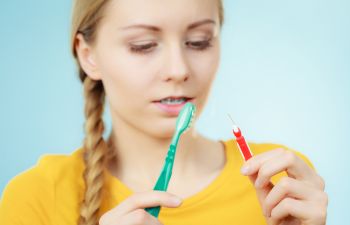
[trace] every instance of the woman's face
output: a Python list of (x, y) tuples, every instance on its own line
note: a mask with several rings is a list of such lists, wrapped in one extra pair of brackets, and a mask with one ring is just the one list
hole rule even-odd
[(114, 121), (122, 121), (144, 132), (159, 138), (170, 138), (174, 131), (177, 113), (175, 107), (160, 103), (159, 100), (172, 96), (190, 98), (197, 107), (196, 115), (200, 114), (204, 106), (219, 64), (220, 49), (219, 34), (220, 29), (217, 0), (112, 0), (106, 9), (104, 18), (101, 22), (99, 27), (96, 41), (91, 52), (93, 63), (96, 67), (96, 71), (90, 75), (95, 79), (101, 79), (105, 88)]

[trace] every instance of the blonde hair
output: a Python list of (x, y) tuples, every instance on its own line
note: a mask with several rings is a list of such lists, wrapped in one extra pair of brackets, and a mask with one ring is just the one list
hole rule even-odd
[[(72, 16), (71, 39), (71, 49), (79, 70), (79, 76), (84, 88), (85, 106), (84, 111), (86, 119), (85, 124), (85, 137), (83, 147), (85, 168), (84, 172), (85, 188), (85, 192), (83, 201), (80, 207), (80, 212), (79, 225), (97, 225), (99, 222), (99, 211), (103, 197), (104, 175), (104, 169), (108, 160), (113, 159), (113, 154), (103, 137), (104, 127), (104, 123), (102, 118), (105, 100), (105, 92), (102, 81), (93, 80), (88, 77), (80, 65), (75, 47), (77, 42), (76, 35), (80, 33), (83, 35), (85, 41), (90, 44), (93, 44), (96, 38), (98, 25), (103, 18), (103, 14), (110, 0), (74, 0)], [(222, 26), (224, 19), (223, 1), (219, 0), (219, 13), (220, 25)]]

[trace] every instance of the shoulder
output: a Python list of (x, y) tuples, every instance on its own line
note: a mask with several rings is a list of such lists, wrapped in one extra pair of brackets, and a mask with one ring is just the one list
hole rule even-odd
[(57, 196), (57, 188), (61, 186), (69, 186), (70, 183), (75, 183), (74, 186), (82, 185), (83, 180), (76, 179), (82, 174), (83, 168), (82, 151), (79, 149), (68, 155), (42, 155), (35, 166), (19, 174), (9, 181), (3, 192), (0, 203), (0, 223), (16, 220), (20, 223), (22, 218), (26, 218), (26, 221), (33, 217), (33, 223), (40, 224), (38, 220), (34, 220), (34, 218), (40, 219), (44, 224), (49, 221), (54, 211), (55, 199)]
[(46, 154), (40, 157), (36, 165), (29, 169), (19, 174), (12, 179), (8, 184), (6, 190), (9, 187), (17, 188), (23, 185), (30, 186), (34, 185), (38, 185), (43, 182), (47, 184), (57, 185), (62, 182), (66, 179), (76, 175), (80, 175), (84, 168), (84, 166), (81, 149), (78, 149), (70, 154), (65, 155), (63, 154)]

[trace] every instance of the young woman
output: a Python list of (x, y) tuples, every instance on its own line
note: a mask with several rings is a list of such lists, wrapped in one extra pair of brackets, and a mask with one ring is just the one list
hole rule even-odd
[[(36, 166), (14, 178), (7, 186), (2, 197), (0, 209), (0, 224), (28, 224), (102, 225), (161, 224), (173, 225), (192, 224), (210, 225), (217, 224), (267, 224), (271, 225), (284, 224), (323, 225), (326, 219), (327, 197), (324, 191), (324, 182), (304, 156), (283, 146), (274, 144), (250, 144), (254, 157), (244, 164), (234, 140), (216, 141), (204, 137), (192, 127), (182, 136), (177, 152), (172, 178), (167, 192), (151, 191), (161, 170), (173, 132), (178, 112), (169, 109), (188, 100), (197, 106), (196, 119), (201, 113), (207, 100), (220, 61), (220, 32), (223, 21), (223, 2), (215, 0), (76, 0), (73, 12), (72, 33), (72, 50), (78, 65), (80, 78), (83, 84), (85, 96), (86, 135), (83, 147), (67, 156), (55, 155), (42, 157)], [(103, 139), (104, 125), (102, 117), (106, 96), (111, 112), (113, 130), (107, 140)], [(152, 216), (143, 209), (161, 205), (159, 219)]]

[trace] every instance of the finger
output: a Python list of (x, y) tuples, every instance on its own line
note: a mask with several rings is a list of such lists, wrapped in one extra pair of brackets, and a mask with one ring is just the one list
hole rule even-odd
[(312, 199), (315, 193), (315, 189), (313, 188), (309, 185), (301, 181), (288, 177), (283, 177), (272, 189), (268, 194), (266, 197), (262, 206), (263, 206), (264, 215), (268, 217), (271, 216), (271, 212), (273, 208), (285, 198), (287, 197), (294, 198), (301, 200), (307, 200)]
[[(254, 186), (255, 181), (257, 177), (257, 173), (258, 169), (257, 165), (269, 159), (275, 155), (280, 153), (282, 149), (278, 149), (270, 151), (256, 155), (255, 155), (246, 162), (243, 166), (240, 172), (244, 175), (248, 175), (250, 180)], [(259, 188), (255, 188), (256, 190), (257, 196), (260, 203), (261, 204), (267, 195), (273, 187), (273, 185), (270, 181), (268, 184), (263, 187)]]
[(258, 172), (258, 176), (255, 184), (257, 187), (261, 187), (265, 185), (270, 181), (271, 177), (283, 171), (287, 171), (288, 175), (294, 178), (302, 180), (306, 180), (310, 181), (312, 177), (316, 175), (310, 167), (301, 159), (292, 152), (287, 150), (279, 152), (281, 153), (274, 155), (267, 160), (259, 164), (260, 167)]
[(243, 164), (242, 168), (241, 169), (241, 173), (244, 175), (252, 175), (258, 172), (259, 169), (261, 165), (262, 164), (266, 161), (270, 159), (272, 157), (279, 154), (284, 150), (282, 149), (277, 149), (273, 150), (256, 155), (255, 155)]
[(137, 209), (123, 216), (122, 219), (123, 223), (127, 224), (140, 225), (162, 225), (160, 221), (148, 213), (143, 209)]
[(275, 206), (271, 212), (271, 218), (275, 220), (282, 220), (283, 218), (287, 218), (288, 216), (292, 216), (297, 218), (301, 220), (305, 220), (310, 217), (310, 211), (313, 210), (311, 204), (307, 204), (307, 202), (305, 201), (295, 199), (291, 198), (284, 198), (276, 207)]
[(128, 213), (137, 209), (141, 209), (158, 206), (162, 206), (170, 208), (178, 207), (181, 204), (182, 200), (178, 197), (174, 195), (167, 192), (161, 191), (147, 191), (149, 192), (135, 193), (135, 194), (124, 201), (115, 208), (114, 208), (112, 213), (116, 213), (118, 215), (124, 215)]
[[(269, 192), (273, 189), (274, 185), (270, 182), (268, 184), (264, 186), (259, 188), (255, 188), (258, 199), (262, 206), (265, 199)], [(250, 176), (249, 177), (249, 178), (253, 185), (254, 185), (257, 175), (258, 174), (254, 174)]]

